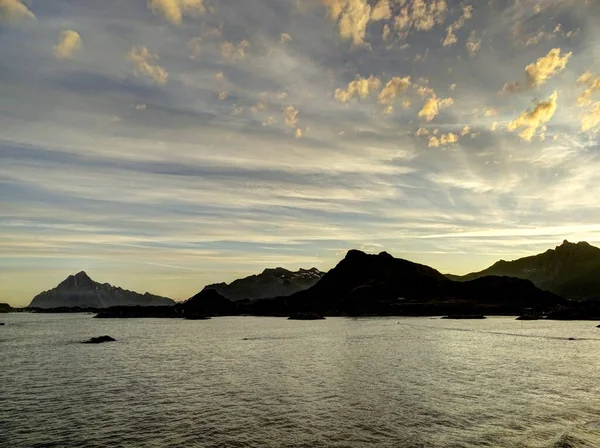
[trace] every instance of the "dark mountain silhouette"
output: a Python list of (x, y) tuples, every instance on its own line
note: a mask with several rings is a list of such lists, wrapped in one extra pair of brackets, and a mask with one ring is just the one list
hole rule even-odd
[(55, 288), (37, 295), (28, 307), (35, 308), (50, 308), (67, 307), (94, 308), (98, 309), (121, 305), (126, 306), (149, 306), (174, 305), (174, 301), (168, 298), (157, 296), (147, 293), (141, 294), (113, 286), (107, 283), (101, 284), (92, 280), (84, 271), (70, 276)]
[(451, 280), (466, 281), (490, 275), (507, 276), (529, 280), (540, 289), (547, 290), (567, 299), (583, 301), (600, 300), (600, 249), (585, 242), (571, 243), (565, 240), (561, 245), (540, 254), (511, 261), (499, 261), (490, 267), (480, 272), (471, 273), (464, 276), (447, 275)]
[(384, 252), (377, 255), (370, 255), (352, 249), (336, 267), (331, 270), (315, 285), (307, 290), (285, 297), (257, 301), (251, 306), (256, 314), (286, 314), (298, 312), (315, 312), (327, 315), (343, 314), (358, 315), (372, 314), (387, 315), (436, 315), (448, 313), (488, 312), (492, 314), (517, 313), (529, 308), (543, 310), (565, 302), (561, 297), (539, 290), (530, 281), (513, 278), (490, 276), (467, 282), (454, 282), (432, 268), (401, 259), (397, 259)]
[[(134, 307), (121, 307), (107, 310), (96, 317), (180, 317), (195, 318), (230, 315), (293, 316), (312, 314), (322, 316), (354, 316), (377, 315), (421, 316), (459, 315), (463, 316), (531, 313), (537, 315), (569, 307), (569, 302), (552, 293), (538, 289), (530, 281), (511, 277), (489, 276), (463, 282), (452, 281), (434, 269), (402, 259), (397, 259), (384, 252), (378, 255), (370, 255), (352, 249), (338, 265), (323, 276), (320, 281), (310, 288), (288, 296), (253, 300), (230, 301), (214, 290), (206, 289), (185, 302), (169, 307), (152, 308)], [(577, 311), (569, 309), (561, 314), (565, 318)]]
[(307, 269), (309, 270), (301, 269), (295, 272), (280, 267), (273, 269), (266, 269), (260, 274), (251, 276), (236, 280), (229, 284), (223, 283), (219, 283), (206, 286), (203, 290), (214, 290), (224, 297), (233, 301), (248, 299), (252, 300), (280, 296), (288, 296), (294, 293), (310, 288), (320, 280), (324, 273), (315, 268)]

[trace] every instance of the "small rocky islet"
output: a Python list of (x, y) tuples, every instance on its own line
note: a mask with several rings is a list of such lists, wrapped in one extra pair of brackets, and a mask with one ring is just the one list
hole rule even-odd
[(89, 340), (81, 342), (84, 344), (98, 344), (110, 342), (116, 342), (116, 339), (115, 339), (110, 336), (106, 335), (103, 336), (95, 337), (90, 338)]

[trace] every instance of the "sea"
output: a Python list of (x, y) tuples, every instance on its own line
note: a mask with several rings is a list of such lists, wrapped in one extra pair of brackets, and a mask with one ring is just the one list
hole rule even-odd
[[(595, 322), (518, 321), (511, 317), (492, 317), (485, 320), (444, 320), (437, 318), (331, 318), (321, 321), (289, 321), (283, 318), (225, 317), (202, 321), (162, 319), (102, 320), (86, 314), (14, 314), (0, 315), (0, 391), (0, 447), (38, 447), (383, 447), (404, 448), (541, 447), (600, 447), (600, 330)], [(98, 345), (81, 344), (84, 340), (101, 335), (112, 335), (117, 341)]]

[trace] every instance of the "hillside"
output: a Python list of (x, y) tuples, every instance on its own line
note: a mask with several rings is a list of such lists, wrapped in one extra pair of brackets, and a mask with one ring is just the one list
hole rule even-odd
[(540, 254), (511, 261), (501, 260), (483, 271), (468, 274), (464, 276), (447, 275), (450, 279), (460, 281), (467, 281), (490, 275), (512, 277), (529, 280), (539, 288), (572, 300), (587, 301), (595, 301), (600, 300), (600, 248), (592, 246), (586, 242), (572, 243), (565, 240), (561, 245)]

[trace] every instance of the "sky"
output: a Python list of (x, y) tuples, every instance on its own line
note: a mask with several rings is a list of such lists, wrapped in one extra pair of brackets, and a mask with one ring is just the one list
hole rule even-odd
[(39, 292), (52, 288), (69, 275), (84, 269), (94, 280), (183, 300), (198, 292), (205, 284), (231, 280), (273, 267), (330, 269), (352, 248), (391, 254), (457, 274), (483, 269), (499, 259), (513, 259), (547, 250), (566, 239), (600, 244), (600, 157), (597, 133), (600, 129), (600, 2), (596, 0), (376, 0), (0, 0), (0, 301), (23, 307)]

